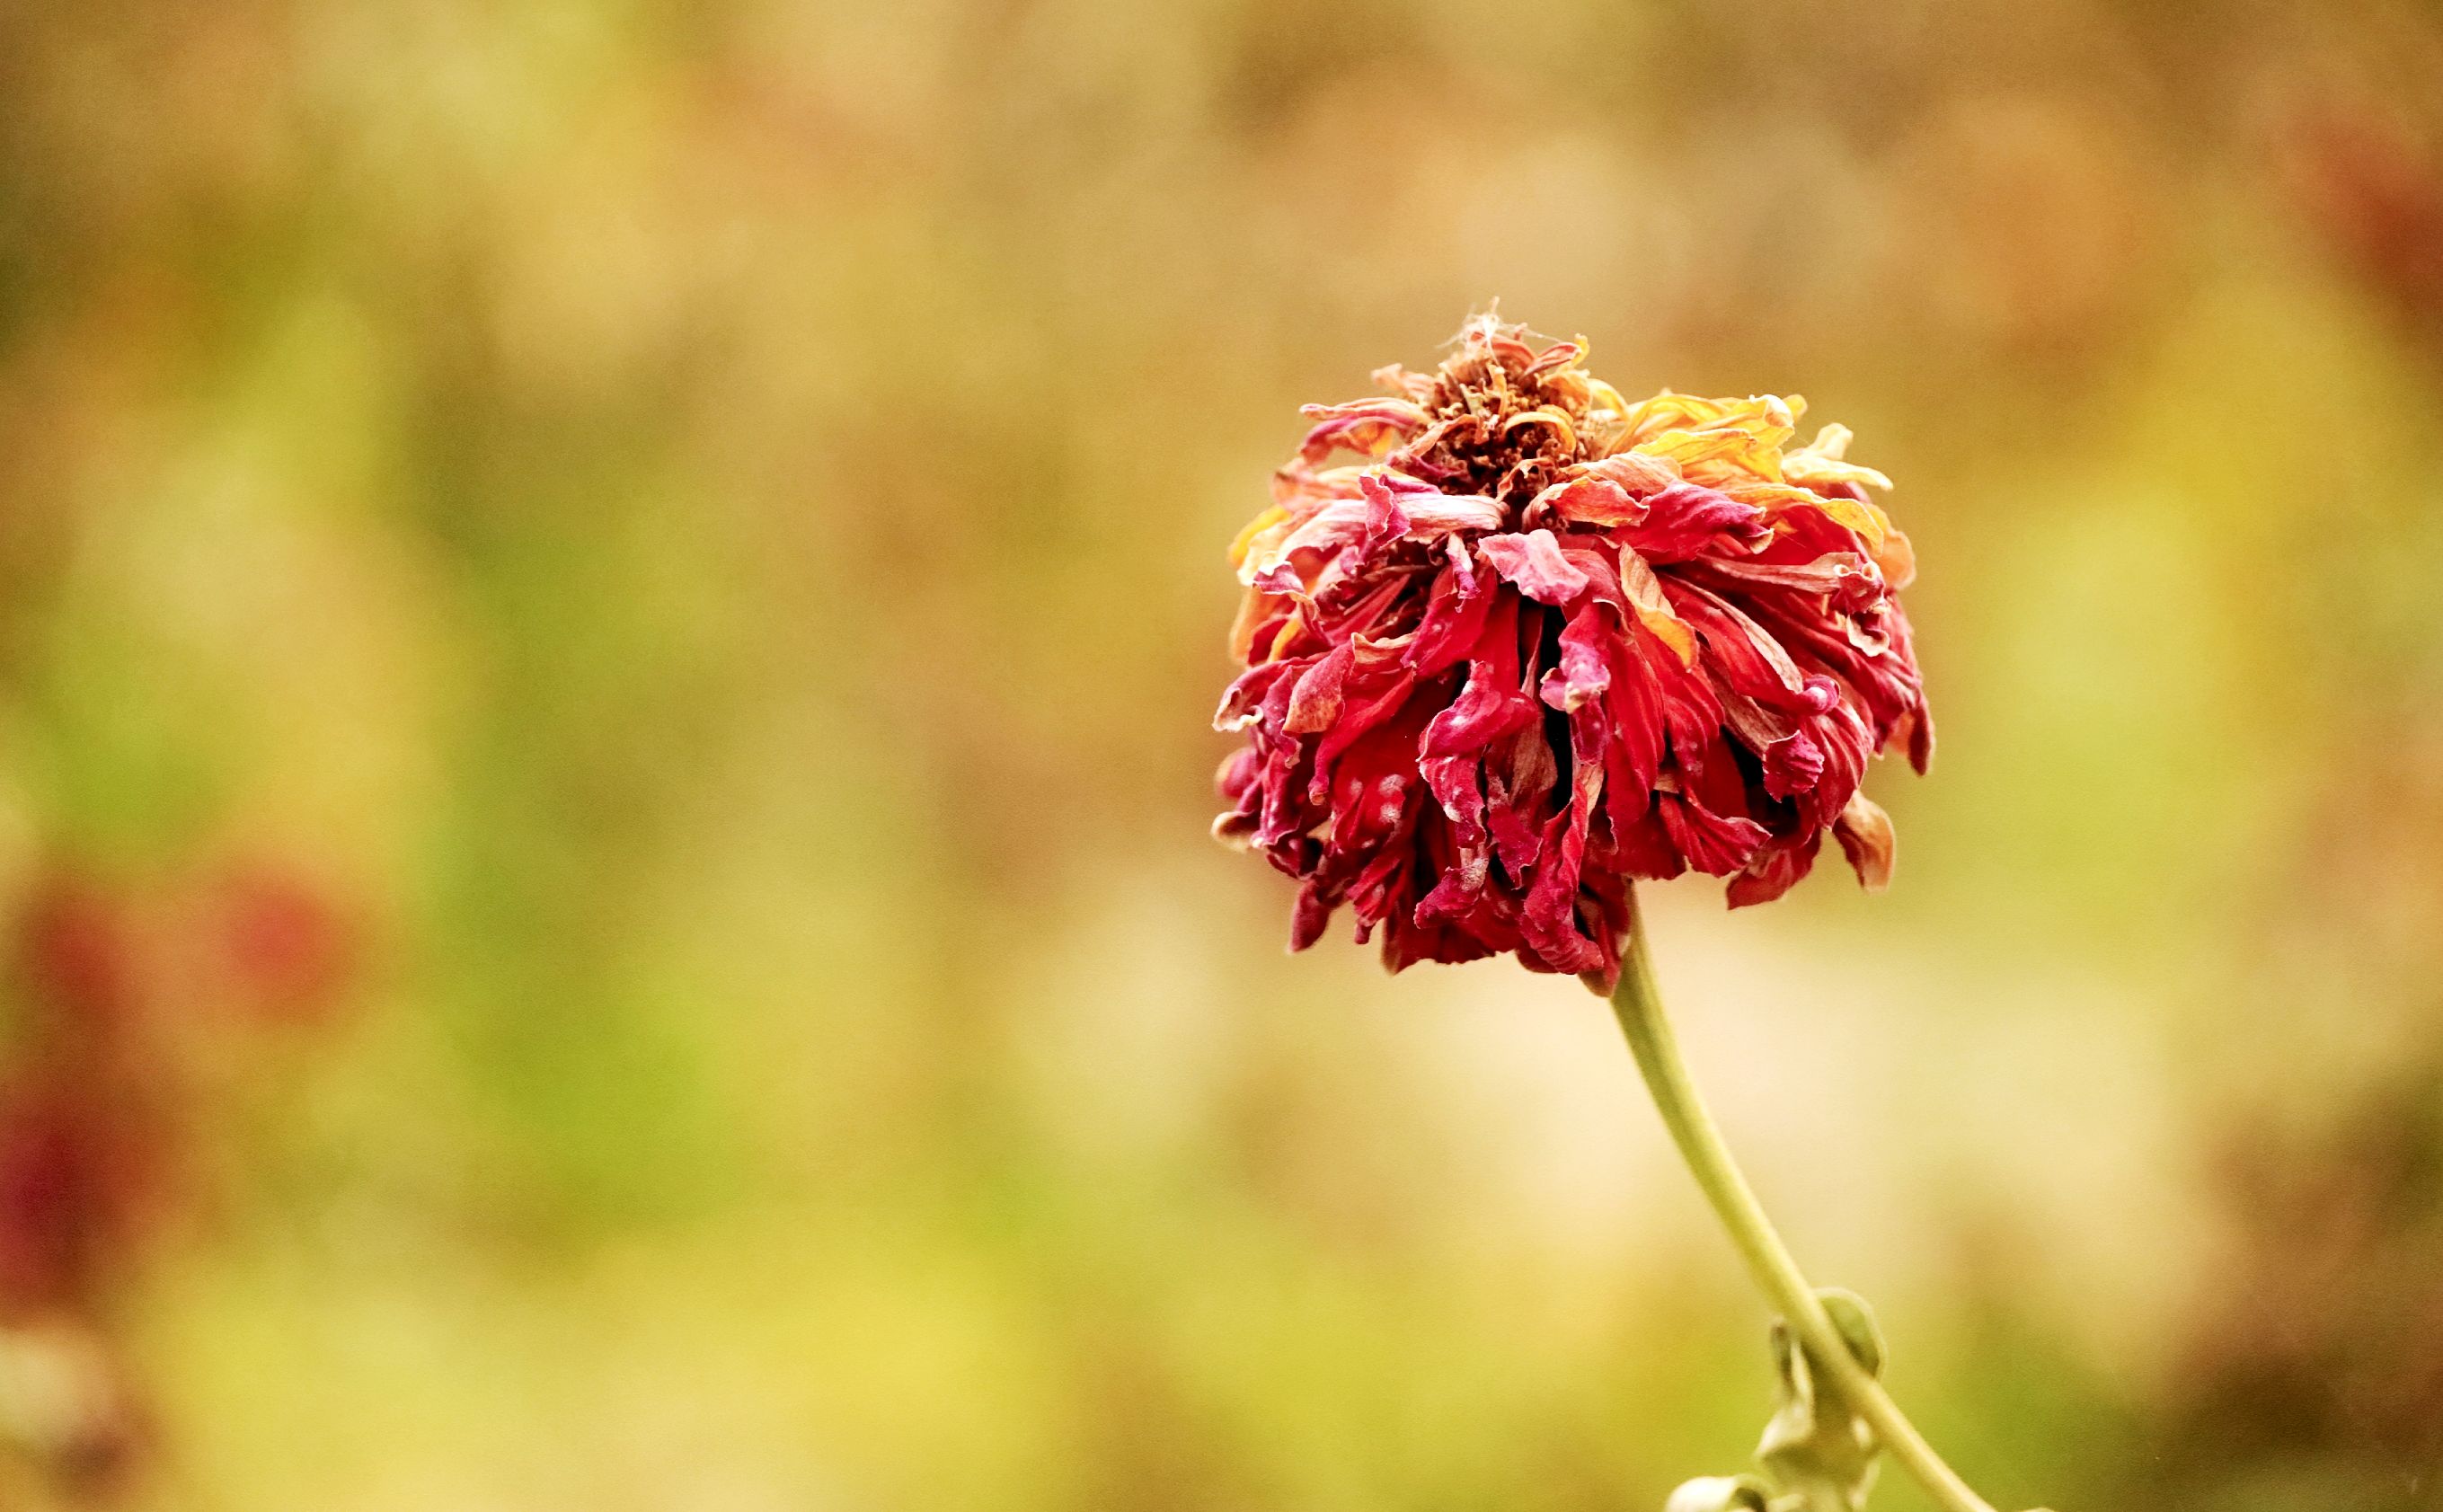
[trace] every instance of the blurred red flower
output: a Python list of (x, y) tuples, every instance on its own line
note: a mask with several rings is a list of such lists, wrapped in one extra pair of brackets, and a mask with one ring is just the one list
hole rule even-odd
[(216, 959), (233, 1005), (252, 1018), (266, 1022), (313, 1023), (329, 1014), (353, 980), (358, 946), (355, 925), (333, 891), (277, 862), (258, 861), (231, 867), (205, 895), (204, 946)]
[(85, 1501), (123, 1491), (142, 1470), (149, 1435), (143, 1394), (130, 1380), (118, 1335), (118, 1289), (201, 1192), (201, 1139), (224, 1087), (214, 1079), (245, 1065), (256, 1028), (326, 1021), (352, 986), (359, 950), (354, 918), (336, 894), (275, 859), (221, 863), (201, 876), (153, 891), (103, 880), (64, 860), (43, 869), (13, 921), (0, 922), (1, 987), (9, 1014), (0, 1043), (0, 1441), (12, 1436), (70, 1497)]
[(6, 1077), (0, 1079), (0, 1321), (87, 1307), (171, 1206), (174, 1157), (162, 1065), (145, 1015), (149, 987), (142, 931), (124, 895), (64, 871), (40, 882), (16, 921), (18, 1015)]
[[(1733, 906), (1775, 898), (1808, 872), (1828, 829), (1869, 888), (1886, 880), (1893, 845), (1888, 818), (1858, 789), (1868, 759), (1896, 745), (1923, 771), (1934, 735), (1897, 590), (1913, 572), (1908, 544), (1865, 492), (1889, 481), (1843, 458), (1849, 433), (1828, 425), (1809, 447), (1788, 448), (1803, 399), (1703, 399), (1666, 392), (1634, 406), (1583, 369), (1583, 342), (1533, 343), (1524, 327), (1473, 317), (1436, 373), (1386, 368), (1375, 377), (1394, 396), (1307, 410), (1316, 423), (1233, 550), (1246, 593), (1232, 647), (1246, 668), (1222, 699), (1216, 725), (1245, 739), (1222, 767), (1218, 836), (1258, 849), (1301, 883), (1291, 946), (1310, 946), (1347, 902), (1362, 942), (1381, 928), (1387, 967), (1514, 953), (1532, 969), (1575, 973), (1607, 991), (1618, 975), (1631, 881), (1698, 871), (1727, 877)], [(1343, 450), (1370, 460), (1326, 467)]]

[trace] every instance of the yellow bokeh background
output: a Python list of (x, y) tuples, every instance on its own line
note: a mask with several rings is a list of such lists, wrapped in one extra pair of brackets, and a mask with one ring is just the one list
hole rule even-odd
[[(1830, 865), (1776, 907), (1731, 913), (1702, 879), (1649, 889), (1659, 964), (1701, 1079), (1809, 1271), (1875, 1300), (1912, 1414), (1999, 1506), (2263, 1511), (2443, 1507), (2443, 20), (2414, 4), (1356, 5), (569, 0), (34, 2), (0, 8), (0, 909), (27, 914), (66, 875), (157, 923), (235, 858), (305, 879), (345, 942), (327, 1005), (268, 1024), (212, 1011), (184, 955), (146, 959), (174, 1202), (114, 1238), (74, 1308), (0, 1305), (0, 1329), (89, 1335), (137, 1445), (107, 1477), (61, 1466), (0, 1348), (0, 1504), (284, 1510), (1351, 1512), (1655, 1508), (1681, 1479), (1739, 1469), (1771, 1406), (1764, 1314), (1670, 1155), (1601, 1003), (1500, 962), (1389, 976), (1344, 939), (1286, 958), (1289, 884), (1207, 839), (1234, 534), (1301, 433), (1296, 405), (1357, 396), (1379, 363), (1424, 364), (1472, 307), (1592, 341), (1594, 370), (1626, 392), (1800, 393), (1886, 473), (1921, 569), (1908, 598), (1942, 740), (1933, 775), (1871, 774), (1901, 839), (1896, 885), (1869, 899)], [(26, 1041), (40, 984), (20, 969), (8, 1021)], [(1877, 1506), (1926, 1504), (1890, 1474)]]

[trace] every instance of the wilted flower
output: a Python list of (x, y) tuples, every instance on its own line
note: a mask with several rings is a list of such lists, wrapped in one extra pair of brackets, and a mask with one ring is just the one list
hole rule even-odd
[[(1247, 668), (1222, 699), (1216, 725), (1246, 739), (1222, 767), (1220, 837), (1255, 847), (1301, 882), (1291, 944), (1312, 945), (1345, 901), (1363, 942), (1380, 927), (1388, 968), (1514, 952), (1533, 969), (1576, 973), (1607, 990), (1619, 973), (1631, 881), (1696, 871), (1727, 877), (1734, 907), (1775, 898), (1808, 872), (1828, 829), (1868, 888), (1886, 880), (1893, 841), (1888, 817), (1858, 789), (1869, 757), (1899, 745), (1922, 772), (1934, 737), (1897, 590), (1912, 576), (1909, 545), (1864, 491), (1889, 481), (1843, 458), (1849, 433), (1835, 424), (1792, 449), (1800, 398), (1704, 399), (1667, 392), (1634, 405), (1583, 369), (1583, 342), (1532, 345), (1524, 327), (1473, 317), (1437, 373), (1378, 372), (1391, 396), (1307, 410), (1316, 423), (1232, 552), (1246, 592), (1232, 648)], [(1369, 460), (1327, 467), (1343, 451)]]

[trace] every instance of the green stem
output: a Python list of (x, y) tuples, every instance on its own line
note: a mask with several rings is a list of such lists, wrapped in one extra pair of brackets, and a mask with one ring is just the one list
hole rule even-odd
[(1934, 1450), (1875, 1378), (1853, 1356), (1811, 1286), (1807, 1282), (1731, 1155), (1717, 1128), (1691, 1079), (1663, 1010), (1651, 968), (1640, 908), (1633, 905), (1631, 933), (1612, 1005), (1658, 1109), (1686, 1163), (1767, 1299), (1791, 1327), (1814, 1362), (1832, 1375), (1841, 1392), (1874, 1428), (1883, 1446), (1946, 1512), (1994, 1512)]

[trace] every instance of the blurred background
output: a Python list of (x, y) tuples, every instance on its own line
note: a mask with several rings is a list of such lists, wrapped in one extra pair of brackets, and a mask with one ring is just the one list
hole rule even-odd
[(1802, 393), (1890, 474), (1922, 568), (1910, 600), (1943, 739), (1933, 777), (1872, 776), (1902, 836), (1896, 887), (1868, 900), (1832, 866), (1781, 906), (1729, 915), (1709, 882), (1653, 889), (1657, 952), (1700, 1078), (1809, 1270), (1879, 1303), (1902, 1401), (2003, 1508), (2443, 1508), (2443, 16), (2425, 4), (1550, 5), (685, 0), (16, 0), (0, 24), (0, 1507), (1435, 1512), (1654, 1509), (1678, 1480), (1742, 1466), (1770, 1406), (1764, 1316), (1668, 1152), (1601, 1003), (1499, 964), (1387, 976), (1345, 939), (1287, 960), (1287, 882), (1207, 840), (1233, 535), (1302, 431), (1295, 405), (1357, 396), (1378, 363), (1425, 364), (1471, 307), (1586, 337), (1622, 389)]

